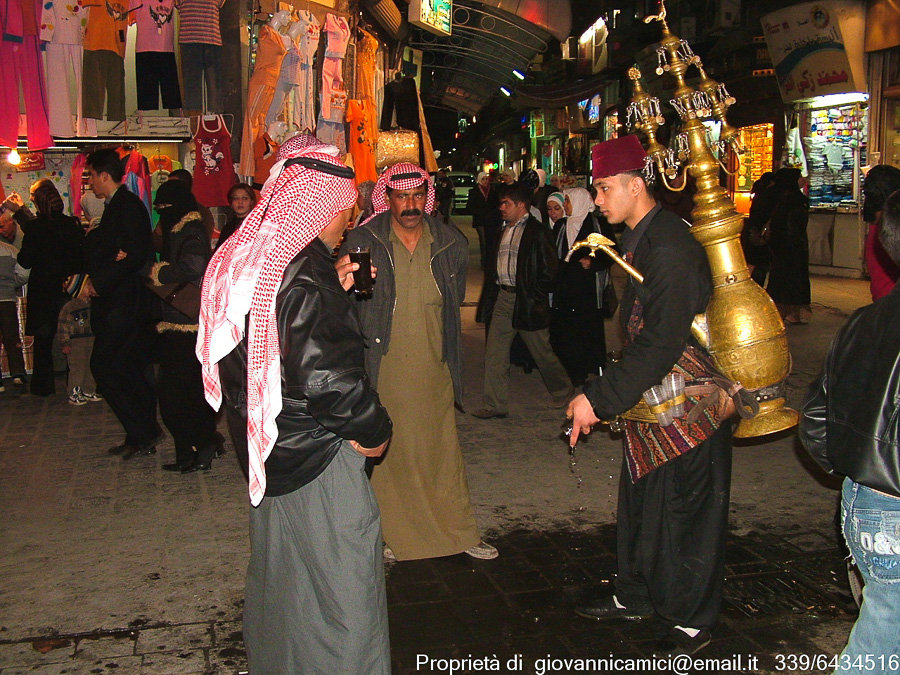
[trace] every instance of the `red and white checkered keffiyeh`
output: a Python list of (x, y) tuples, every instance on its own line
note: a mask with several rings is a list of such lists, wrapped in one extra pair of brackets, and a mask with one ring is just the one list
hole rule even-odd
[[(357, 192), (353, 178), (340, 177), (295, 164), (285, 168), (280, 161), (272, 170), (258, 204), (246, 217), (240, 229), (221, 246), (210, 261), (203, 281), (201, 311), (196, 352), (202, 366), (206, 399), (217, 411), (223, 402), (218, 363), (242, 341), (248, 313), (247, 432), (249, 455), (249, 492), (251, 504), (258, 506), (266, 491), (265, 462), (279, 435), (275, 421), (282, 408), (279, 340), (275, 312), (276, 297), (286, 266), (304, 248), (341, 212), (355, 204)], [(307, 157), (342, 167), (337, 148), (320, 144), (311, 147), (307, 139), (298, 136), (281, 147), (282, 158)]]
[(420, 186), (423, 182), (427, 182), (427, 193), (425, 209), (426, 215), (433, 212), (435, 201), (435, 189), (430, 176), (425, 170), (411, 163), (399, 163), (387, 168), (378, 179), (372, 191), (372, 204), (375, 212), (365, 222), (384, 212), (389, 210), (390, 206), (387, 196), (387, 187), (397, 190), (409, 190)]

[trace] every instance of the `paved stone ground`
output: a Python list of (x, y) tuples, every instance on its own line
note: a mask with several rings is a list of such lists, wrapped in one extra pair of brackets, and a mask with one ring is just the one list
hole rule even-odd
[[(70, 407), (61, 394), (46, 399), (0, 394), (0, 675), (237, 673), (247, 669), (241, 636), (242, 583), (248, 553), (246, 488), (231, 451), (208, 474), (170, 475), (160, 468), (175, 452), (170, 440), (160, 446), (158, 455), (123, 462), (104, 451), (121, 440), (121, 429), (104, 402)], [(514, 654), (522, 655), (521, 672), (541, 672), (539, 659), (646, 655), (653, 643), (649, 624), (602, 625), (574, 617), (570, 609), (579, 599), (606, 590), (615, 568), (613, 530), (621, 442), (597, 432), (579, 447), (575, 470), (559, 437), (561, 414), (546, 408), (547, 396), (537, 372), (527, 375), (515, 368), (511, 378), (511, 414), (508, 419), (482, 421), (460, 413), (458, 419), (473, 500), (484, 533), (502, 552), (496, 561), (475, 561), (465, 557), (392, 564), (387, 570), (394, 672), (448, 672), (416, 666), (419, 658), (499, 657), (503, 667)], [(712, 645), (701, 654), (708, 657), (757, 656), (758, 662), (744, 672), (779, 673), (775, 654), (833, 655), (841, 650), (854, 617), (833, 525), (838, 483), (813, 467), (790, 433), (741, 443), (735, 450), (725, 609)], [(791, 403), (798, 405), (808, 381), (817, 373), (829, 341), (849, 311), (869, 301), (865, 282), (818, 278), (813, 280), (814, 315), (811, 325), (788, 327), (794, 367), (788, 384)], [(473, 321), (474, 308), (463, 309), (468, 408), (479, 406), (484, 330)], [(477, 300), (479, 272), (471, 268), (468, 302)]]

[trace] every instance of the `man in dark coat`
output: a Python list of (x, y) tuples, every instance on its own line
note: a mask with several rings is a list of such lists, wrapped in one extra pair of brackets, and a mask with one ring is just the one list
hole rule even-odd
[(482, 270), (486, 269), (486, 253), (492, 249), (491, 243), (495, 237), (488, 237), (488, 232), (494, 222), (501, 223), (498, 208), (497, 190), (491, 184), (489, 175), (483, 171), (477, 175), (477, 185), (469, 190), (466, 208), (466, 212), (472, 217), (472, 225), (478, 235)]
[[(629, 135), (594, 146), (593, 177), (601, 214), (612, 224), (627, 225), (621, 244), (625, 257), (644, 277), (642, 284), (631, 278), (623, 293), (620, 312), (627, 340), (622, 359), (610, 365), (571, 402), (566, 414), (573, 419), (572, 445), (597, 422), (625, 415), (624, 459), (620, 480), (617, 520), (617, 570), (615, 594), (575, 609), (580, 616), (596, 619), (637, 619), (655, 616), (662, 650), (692, 654), (707, 645), (721, 606), (731, 467), (731, 425), (714, 410), (701, 412), (693, 422), (679, 417), (668, 427), (636, 420), (628, 414), (646, 392), (671, 372), (683, 374), (687, 384), (707, 383), (715, 370), (709, 357), (690, 335), (693, 316), (704, 311), (712, 293), (711, 271), (705, 252), (684, 221), (657, 204), (643, 174), (645, 153), (636, 137)], [(697, 398), (687, 397), (686, 411), (697, 405)]]
[(499, 206), (505, 225), (485, 276), (482, 298), (485, 319), (490, 322), (486, 345), (483, 407), (473, 412), (474, 416), (484, 419), (508, 416), (509, 349), (516, 334), (521, 336), (537, 364), (546, 387), (551, 393), (551, 407), (565, 407), (573, 391), (566, 371), (551, 348), (549, 339), (550, 311), (549, 295), (553, 288), (558, 262), (548, 229), (530, 213), (532, 190), (519, 183), (501, 187)]
[(156, 421), (156, 399), (154, 389), (148, 377), (150, 321), (150, 299), (143, 274), (152, 262), (151, 228), (149, 215), (141, 200), (122, 186), (123, 167), (115, 150), (103, 149), (88, 155), (87, 162), (91, 188), (96, 197), (107, 200), (99, 225), (84, 239), (85, 267), (92, 283), (92, 327), (96, 338), (90, 366), (104, 397), (125, 429), (125, 442), (109, 449), (110, 454), (119, 455), (124, 459), (155, 453), (155, 445), (163, 439)]

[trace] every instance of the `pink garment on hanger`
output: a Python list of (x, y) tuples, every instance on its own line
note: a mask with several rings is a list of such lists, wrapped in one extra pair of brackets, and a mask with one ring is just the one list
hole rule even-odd
[(327, 48), (325, 54), (325, 58), (344, 59), (350, 36), (350, 29), (346, 18), (329, 13), (326, 15), (325, 30), (327, 37)]
[(22, 42), (0, 41), (0, 98), (4, 102), (0, 107), (0, 144), (15, 148), (18, 141), (20, 118), (18, 102), (20, 83), (25, 106), (27, 143), (30, 150), (40, 150), (50, 147), (53, 143), (49, 128), (49, 104), (47, 98), (43, 64), (37, 36), (26, 35), (21, 38)]
[(84, 153), (79, 153), (74, 159), (70, 170), (69, 183), (69, 192), (71, 200), (72, 212), (74, 216), (79, 217), (83, 216), (83, 210), (81, 206), (83, 175), (87, 157)]
[(321, 105), (321, 117), (329, 120), (332, 116), (332, 97), (340, 92), (344, 92), (344, 84), (342, 76), (342, 71), (343, 59), (324, 58), (322, 68), (322, 85), (320, 93)]

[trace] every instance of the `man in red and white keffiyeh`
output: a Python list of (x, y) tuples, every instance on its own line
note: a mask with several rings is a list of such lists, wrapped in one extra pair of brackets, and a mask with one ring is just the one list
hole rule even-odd
[(364, 372), (364, 342), (353, 299), (345, 293), (352, 280), (350, 259), (333, 262), (332, 252), (340, 239), (357, 196), (352, 171), (337, 159), (337, 148), (320, 144), (303, 148), (308, 139), (287, 142), (258, 203), (237, 232), (216, 252), (205, 275), (197, 351), (203, 367), (206, 396), (216, 409), (224, 403), (231, 436), (249, 478), (251, 555), (248, 568), (243, 620), (244, 638), (251, 672), (391, 673), (380, 521), (374, 496), (365, 471), (366, 457), (382, 455), (392, 432), (392, 423)]
[(482, 541), (471, 503), (456, 424), (454, 401), (462, 407), (461, 305), (465, 296), (469, 250), (467, 238), (454, 226), (431, 216), (435, 199), (435, 190), (427, 171), (409, 162), (390, 166), (375, 183), (372, 199), (375, 216), (347, 233), (344, 251), (356, 246), (368, 247), (378, 276), (370, 299), (357, 303), (362, 327), (369, 341), (365, 354), (367, 372), (395, 424), (390, 451), (373, 470), (372, 483), (380, 508), (386, 550), (398, 560), (420, 559), (465, 553), (484, 560), (498, 556), (496, 548)]
[(428, 173), (421, 168), (411, 163), (398, 163), (386, 169), (378, 179), (372, 191), (371, 199), (374, 211), (373, 215), (367, 220), (363, 224), (382, 213), (388, 211), (390, 207), (387, 194), (388, 188), (392, 190), (410, 190), (425, 185), (426, 194), (424, 214), (431, 214), (434, 209), (435, 201), (435, 191), (433, 183)]
[(357, 197), (354, 180), (307, 168), (301, 164), (285, 166), (292, 158), (305, 158), (343, 168), (336, 147), (318, 144), (305, 133), (288, 140), (279, 150), (279, 160), (272, 168), (257, 205), (246, 217), (242, 227), (213, 255), (204, 278), (197, 355), (202, 365), (206, 398), (216, 411), (222, 406), (222, 393), (217, 364), (247, 336), (247, 438), (249, 454), (249, 491), (251, 503), (257, 507), (266, 492), (265, 460), (274, 446), (278, 433), (275, 421), (282, 408), (281, 360), (275, 317), (276, 294), (288, 263), (324, 230), (338, 214), (352, 207)]

